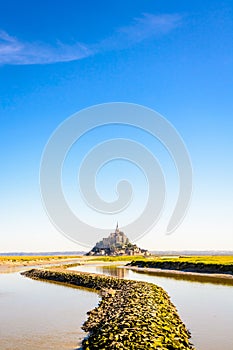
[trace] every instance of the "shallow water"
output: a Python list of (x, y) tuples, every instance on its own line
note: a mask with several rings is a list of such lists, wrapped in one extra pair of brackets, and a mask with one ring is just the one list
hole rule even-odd
[[(97, 294), (86, 289), (72, 288), (59, 284), (32, 280), (15, 273), (0, 274), (0, 350), (51, 350), (76, 349), (80, 347), (81, 339), (86, 335), (81, 329), (81, 325), (87, 317), (86, 312), (92, 309), (98, 304), (99, 298)], [(189, 280), (157, 276), (150, 273), (137, 272), (114, 266), (102, 266), (96, 265), (77, 266), (71, 269), (87, 272), (99, 273), (126, 278), (151, 282), (161, 286), (168, 292), (182, 319), (192, 334), (192, 341), (198, 350), (233, 350), (233, 286), (208, 283), (204, 280), (196, 283), (191, 276)]]
[(99, 300), (99, 296), (91, 291), (78, 288), (71, 288), (59, 284), (36, 281), (30, 279), (22, 276), (18, 273), (10, 273), (6, 274), (0, 274), (0, 350), (47, 350), (51, 349), (56, 350), (70, 350), (78, 348), (85, 334), (81, 329), (81, 325), (87, 317), (86, 312), (96, 306)]
[(157, 284), (162, 287), (167, 291), (178, 310), (180, 316), (192, 334), (192, 341), (198, 350), (233, 350), (233, 286), (224, 285), (217, 283), (210, 283), (206, 280), (195, 282), (191, 276), (190, 280), (179, 278), (163, 277), (154, 275), (150, 273), (144, 273), (113, 266), (88, 265), (73, 267), (72, 270), (97, 273), (102, 273), (123, 278), (146, 281)]

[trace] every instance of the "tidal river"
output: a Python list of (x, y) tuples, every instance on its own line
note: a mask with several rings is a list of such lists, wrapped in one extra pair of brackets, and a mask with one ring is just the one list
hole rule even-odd
[(233, 286), (224, 285), (219, 283), (213, 284), (204, 282), (195, 282), (191, 276), (189, 280), (186, 280), (157, 276), (152, 273), (143, 273), (112, 266), (85, 265), (71, 268), (80, 271), (98, 273), (103, 273), (109, 275), (117, 276), (123, 278), (150, 282), (159, 285), (167, 291), (178, 310), (179, 314), (189, 330), (191, 331), (192, 337), (192, 341), (197, 350), (233, 350)]
[(35, 281), (24, 277), (17, 273), (9, 273), (5, 274), (0, 274), (0, 350), (71, 350), (79, 348), (82, 339), (86, 334), (80, 330), (83, 322), (87, 317), (86, 312), (94, 307), (98, 304), (99, 298), (97, 294), (85, 289), (67, 287), (59, 284)]
[[(81, 340), (85, 335), (81, 330), (81, 325), (87, 317), (86, 312), (94, 308), (98, 303), (99, 299), (98, 295), (85, 289), (68, 287), (60, 284), (35, 281), (24, 277), (15, 272), (6, 274), (0, 274), (0, 350), (63, 350), (67, 349), (71, 350), (78, 349)], [(233, 286), (217, 284), (195, 282), (191, 280), (184, 280), (157, 276), (149, 273), (141, 273), (114, 266), (102, 266), (96, 265), (79, 266), (73, 269), (81, 271), (99, 273), (137, 280), (147, 281), (157, 284), (166, 290), (175, 304), (182, 319), (192, 334), (192, 341), (198, 350), (233, 350)]]

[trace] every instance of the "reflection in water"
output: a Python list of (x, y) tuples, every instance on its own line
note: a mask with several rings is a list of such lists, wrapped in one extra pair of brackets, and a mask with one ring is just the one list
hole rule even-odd
[(201, 275), (189, 274), (180, 274), (175, 272), (171, 272), (159, 270), (152, 271), (134, 270), (138, 273), (141, 274), (145, 274), (153, 276), (160, 276), (173, 279), (187, 281), (197, 283), (202, 283), (215, 284), (233, 286), (233, 279), (227, 279), (220, 278), (216, 276)]
[(112, 265), (114, 266), (99, 266), (101, 267), (96, 266), (96, 272), (100, 273), (104, 273), (105, 275), (114, 276), (120, 278), (126, 278), (128, 275), (128, 270), (123, 268), (117, 268), (119, 267)]
[[(81, 326), (87, 316), (86, 312), (92, 309), (97, 305), (99, 298), (97, 294), (86, 290), (71, 288), (57, 284), (31, 280), (21, 276), (17, 273), (0, 274), (0, 350), (37, 350), (74, 349), (85, 334), (81, 330)], [(171, 301), (175, 304), (182, 319), (192, 334), (192, 341), (195, 345), (197, 350), (233, 350), (233, 303), (232, 298), (233, 286), (222, 285), (219, 280), (209, 282), (207, 276), (198, 281), (196, 276), (166, 276), (158, 275), (154, 272), (140, 272), (111, 265), (101, 266), (97, 264), (74, 267), (72, 269), (86, 272), (101, 273), (122, 278), (145, 281), (157, 284), (165, 289), (171, 297)]]
[(140, 272), (114, 266), (86, 265), (84, 266), (79, 266), (73, 269), (80, 271), (96, 273), (102, 273), (113, 276), (113, 275), (124, 278), (150, 282), (158, 285), (165, 289), (171, 297), (172, 302), (175, 304), (182, 319), (192, 334), (192, 340), (197, 350), (233, 350), (233, 286), (223, 285), (221, 280), (209, 281), (207, 275), (199, 280), (194, 276), (178, 276), (158, 275), (153, 272)]

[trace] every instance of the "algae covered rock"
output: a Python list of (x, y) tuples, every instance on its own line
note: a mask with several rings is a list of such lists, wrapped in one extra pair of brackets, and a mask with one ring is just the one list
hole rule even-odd
[(82, 341), (83, 349), (89, 350), (96, 349), (122, 349), (127, 350), (140, 349), (144, 350), (151, 349), (163, 350), (188, 349), (194, 349), (189, 340), (190, 334), (181, 320), (167, 293), (161, 288), (151, 283), (120, 279), (103, 275), (98, 275), (89, 273), (53, 270), (43, 270), (33, 269), (22, 274), (33, 279), (41, 279), (60, 282), (94, 289), (101, 291), (102, 299), (97, 307), (88, 313), (88, 319), (83, 325), (82, 329), (88, 333), (88, 337)]

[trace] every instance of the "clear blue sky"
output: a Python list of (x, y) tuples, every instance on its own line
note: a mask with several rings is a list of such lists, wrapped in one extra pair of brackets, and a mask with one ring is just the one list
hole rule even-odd
[[(9, 0), (0, 2), (0, 73), (1, 159), (0, 186), (1, 192), (0, 251), (75, 250), (82, 248), (61, 235), (52, 225), (43, 210), (40, 197), (39, 178), (40, 159), (47, 140), (58, 125), (73, 113), (91, 105), (115, 101), (130, 102), (145, 105), (158, 111), (172, 123), (184, 139), (192, 160), (194, 172), (194, 188), (192, 202), (188, 213), (182, 224), (172, 236), (165, 236), (163, 230), (157, 228), (137, 243), (148, 249), (233, 249), (233, 164), (232, 160), (233, 148), (233, 1), (157, 1), (139, 0), (115, 1), (49, 1)], [(85, 148), (92, 144), (87, 138)], [(149, 139), (145, 138), (145, 143), (150, 143)]]

